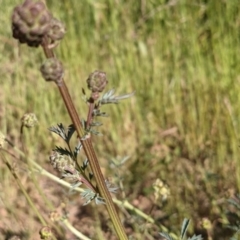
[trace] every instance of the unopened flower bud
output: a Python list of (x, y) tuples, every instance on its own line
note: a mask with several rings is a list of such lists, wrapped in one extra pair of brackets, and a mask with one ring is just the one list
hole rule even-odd
[(62, 64), (58, 59), (54, 58), (48, 58), (50, 59), (46, 59), (46, 60), (42, 65), (40, 69), (41, 72), (43, 77), (46, 81), (54, 81), (57, 83), (61, 83), (64, 73), (63, 65)]
[(48, 240), (53, 239), (53, 236), (51, 228), (48, 226), (44, 226), (44, 228), (43, 226), (39, 232), (40, 236), (41, 239)]
[(154, 189), (154, 194), (156, 202), (160, 197), (162, 201), (166, 201), (169, 197), (170, 195), (170, 191), (169, 187), (165, 184), (164, 183), (161, 179), (158, 178), (154, 183), (153, 187)]
[(49, 214), (49, 218), (50, 218), (52, 222), (57, 222), (64, 219), (66, 216), (67, 211), (66, 208), (66, 204), (65, 202), (61, 202), (59, 206), (53, 211)]
[(66, 155), (62, 155), (57, 152), (58, 151), (53, 151), (49, 157), (51, 165), (55, 168), (60, 172), (62, 173), (66, 171), (67, 170), (73, 172), (75, 171), (75, 163), (71, 157)]
[(58, 151), (53, 151), (49, 157), (51, 165), (59, 172), (61, 173), (62, 177), (63, 178), (67, 179), (70, 182), (75, 182), (80, 181), (81, 178), (79, 173), (76, 169), (75, 167), (76, 165), (75, 161), (69, 156), (67, 155), (63, 155), (57, 152)]
[(202, 221), (202, 227), (207, 230), (213, 229), (211, 228), (213, 227), (211, 221), (207, 218), (203, 218)]
[(101, 71), (100, 71), (97, 70), (90, 74), (87, 80), (87, 84), (90, 91), (91, 90), (93, 92), (102, 92), (107, 84), (108, 82), (106, 77), (106, 73)]
[(50, 13), (47, 9), (45, 5), (41, 0), (36, 2), (31, 0), (26, 0), (23, 4), (15, 7), (12, 16), (12, 29), (13, 37), (19, 40), (20, 43), (25, 43), (32, 47), (38, 47), (41, 43), (44, 36), (46, 36), (49, 30), (52, 17)]
[(56, 41), (61, 40), (64, 36), (66, 32), (66, 30), (64, 24), (59, 20), (55, 18), (53, 18), (51, 19), (50, 28), (48, 32), (48, 36), (52, 41)]
[(62, 219), (62, 215), (58, 212), (57, 211), (53, 211), (49, 214), (51, 215), (49, 216), (52, 222), (56, 222), (61, 220)]

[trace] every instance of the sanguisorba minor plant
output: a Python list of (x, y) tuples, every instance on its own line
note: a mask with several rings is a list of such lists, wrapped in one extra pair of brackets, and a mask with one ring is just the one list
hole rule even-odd
[[(86, 204), (93, 200), (98, 204), (103, 204), (105, 205), (118, 237), (123, 240), (127, 239), (127, 235), (117, 212), (110, 193), (117, 190), (107, 181), (106, 181), (101, 171), (97, 155), (93, 148), (91, 134), (99, 135), (100, 133), (96, 131), (96, 127), (102, 124), (97, 121), (97, 117), (106, 116), (106, 113), (101, 111), (101, 106), (105, 104), (116, 103), (123, 99), (130, 97), (134, 93), (118, 96), (114, 96), (115, 92), (113, 89), (101, 95), (101, 94), (108, 82), (106, 77), (106, 73), (101, 71), (95, 71), (89, 75), (87, 82), (87, 86), (91, 93), (87, 96), (83, 90), (86, 103), (88, 106), (88, 113), (86, 119), (81, 119), (77, 112), (67, 87), (63, 78), (64, 74), (63, 66), (54, 53), (54, 49), (65, 35), (65, 28), (62, 22), (52, 16), (45, 4), (41, 1), (25, 0), (23, 4), (16, 6), (13, 11), (12, 18), (12, 31), (13, 37), (23, 44), (27, 44), (30, 47), (37, 47), (41, 46), (47, 59), (40, 68), (43, 78), (47, 81), (52, 81), (56, 84), (58, 88), (72, 122), (72, 123), (66, 130), (61, 123), (49, 130), (59, 135), (65, 142), (68, 148), (56, 147), (50, 157), (51, 164), (60, 172), (62, 177), (68, 180), (73, 184), (73, 188), (82, 184), (86, 185), (86, 189), (82, 194), (86, 201)], [(75, 131), (76, 132), (78, 141), (74, 149), (71, 149), (70, 140)], [(82, 148), (86, 157), (84, 161), (80, 165), (78, 155)]]

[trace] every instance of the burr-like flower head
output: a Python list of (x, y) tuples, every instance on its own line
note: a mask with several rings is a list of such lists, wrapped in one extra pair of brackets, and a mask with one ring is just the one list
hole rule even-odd
[(48, 32), (51, 26), (51, 21), (52, 17), (50, 13), (47, 9), (44, 3), (41, 1), (25, 0), (23, 4), (15, 7), (13, 11), (12, 18), (12, 29), (13, 37), (19, 40), (20, 43), (25, 43), (32, 47), (38, 47), (41, 43), (43, 38)]
[(43, 77), (46, 81), (54, 81), (57, 83), (61, 83), (63, 77), (64, 71), (62, 64), (58, 59), (54, 58), (49, 58), (43, 63), (40, 69), (41, 72)]
[(87, 80), (88, 88), (93, 92), (102, 92), (107, 84), (108, 82), (106, 77), (106, 73), (101, 71), (100, 71), (97, 70), (90, 74)]
[(50, 28), (48, 33), (48, 37), (53, 41), (61, 40), (64, 36), (66, 32), (66, 29), (63, 23), (59, 20), (55, 18), (53, 18), (51, 19)]

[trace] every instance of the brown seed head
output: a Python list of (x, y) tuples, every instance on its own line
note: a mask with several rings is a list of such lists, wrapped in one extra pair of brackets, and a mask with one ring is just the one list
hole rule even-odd
[(64, 36), (66, 32), (66, 30), (64, 24), (59, 20), (55, 18), (52, 18), (51, 21), (50, 28), (48, 33), (48, 37), (53, 41), (61, 40)]
[(29, 45), (27, 46), (33, 47), (37, 47), (41, 44), (43, 37), (47, 34), (49, 30), (52, 17), (50, 13), (42, 1), (35, 2), (31, 0), (25, 0), (25, 2), (21, 5), (16, 6), (13, 11), (12, 16), (12, 33), (14, 38), (18, 39), (20, 43), (25, 43)]
[(62, 64), (58, 59), (54, 58), (49, 58), (48, 60), (47, 58), (40, 68), (40, 70), (44, 79), (47, 81), (54, 81), (57, 83), (61, 83), (64, 74), (64, 70)]
[(94, 72), (90, 74), (87, 80), (87, 84), (89, 89), (93, 92), (102, 92), (107, 84), (108, 82), (107, 78), (106, 77), (106, 73), (101, 71), (95, 70)]

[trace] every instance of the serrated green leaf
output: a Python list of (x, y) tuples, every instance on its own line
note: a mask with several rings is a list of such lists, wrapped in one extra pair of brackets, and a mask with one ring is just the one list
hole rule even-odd
[(95, 203), (98, 205), (102, 204), (106, 204), (105, 199), (101, 197), (97, 194), (97, 196), (95, 198)]
[(202, 236), (200, 235), (195, 235), (190, 238), (187, 239), (189, 240), (203, 240)]
[(180, 234), (181, 239), (184, 239), (188, 226), (190, 222), (190, 220), (185, 218), (183, 221), (181, 229), (181, 236)]
[(82, 164), (81, 168), (84, 172), (85, 170), (88, 166), (89, 162), (88, 159), (86, 159), (83, 161), (83, 166)]
[(116, 104), (121, 100), (128, 98), (134, 95), (135, 93), (136, 92), (129, 93), (131, 94), (125, 94), (118, 96), (114, 96), (115, 91), (116, 90), (112, 89), (111, 90), (104, 94), (100, 100), (99, 100), (98, 104), (100, 105), (107, 104), (112, 104), (110, 103)]
[(86, 205), (88, 204), (96, 197), (96, 193), (95, 193), (90, 189), (85, 189), (84, 192), (83, 192), (80, 194), (83, 199), (85, 199), (85, 203), (82, 205)]
[(103, 125), (101, 122), (92, 122), (90, 125), (91, 127), (95, 127)]
[(74, 157), (77, 158), (77, 156), (82, 148), (82, 145), (80, 141), (79, 141), (77, 145), (74, 150)]
[(66, 155), (72, 157), (72, 154), (68, 149), (56, 146), (54, 150), (55, 151), (62, 155)]
[(68, 126), (67, 133), (65, 134), (66, 136), (66, 140), (68, 144), (70, 140), (75, 131), (75, 128), (73, 124), (71, 124)]
[(58, 123), (56, 127), (54, 126), (53, 126), (47, 129), (50, 131), (55, 133), (61, 137), (65, 142), (67, 137), (66, 136), (66, 135), (64, 127), (62, 123)]
[(168, 240), (175, 240), (167, 233), (162, 232), (158, 234), (160, 234), (160, 236), (161, 236)]
[(93, 129), (92, 130), (91, 128), (90, 133), (98, 136), (103, 136), (103, 134)]

